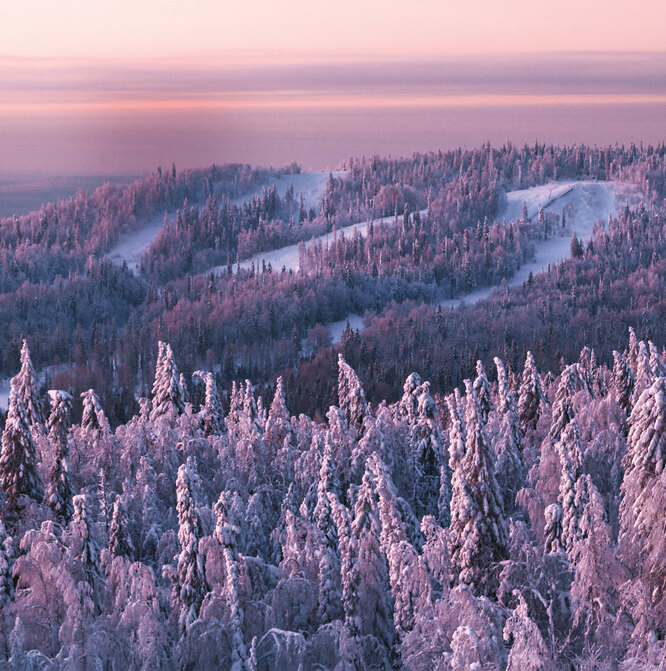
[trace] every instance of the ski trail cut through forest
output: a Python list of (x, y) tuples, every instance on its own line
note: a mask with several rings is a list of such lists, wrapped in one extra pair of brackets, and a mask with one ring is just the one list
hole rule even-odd
[[(572, 181), (559, 183), (552, 183), (506, 193), (507, 202), (503, 212), (496, 218), (508, 222), (521, 218), (523, 202), (530, 218), (536, 217), (540, 205), (543, 211), (561, 215), (564, 210), (568, 223), (567, 230), (575, 232), (582, 244), (590, 239), (595, 223), (600, 220), (605, 225), (610, 214), (615, 215), (618, 209), (626, 204), (636, 205), (645, 198), (637, 185), (619, 182)], [(501, 287), (521, 286), (529, 277), (530, 273), (535, 275), (570, 255), (571, 234), (567, 234), (561, 237), (557, 236), (535, 244), (535, 255), (533, 260), (523, 264), (510, 279), (502, 283)], [(442, 300), (438, 304), (445, 308), (453, 309), (461, 305), (470, 305), (487, 298), (500, 287), (493, 285), (454, 298)], [(363, 329), (363, 318), (355, 314), (350, 314), (344, 319), (327, 325), (331, 332), (333, 343), (339, 342), (348, 320), (352, 329)]]
[[(318, 208), (325, 192), (328, 179), (331, 173), (335, 177), (341, 177), (347, 174), (343, 171), (327, 172), (310, 172), (289, 174), (271, 177), (248, 193), (231, 199), (231, 203), (237, 206), (241, 206), (256, 196), (261, 196), (263, 189), (269, 190), (274, 185), (281, 199), (289, 187), (293, 184), (294, 192), (294, 198), (298, 199), (302, 193), (305, 208)], [(136, 230), (121, 237), (117, 244), (109, 250), (106, 256), (115, 264), (119, 266), (125, 261), (132, 272), (138, 273), (141, 258), (156, 238), (165, 225), (165, 215), (161, 214), (148, 219)], [(176, 210), (168, 212), (167, 217), (170, 222), (175, 222)], [(203, 203), (192, 203), (192, 205), (201, 207)]]

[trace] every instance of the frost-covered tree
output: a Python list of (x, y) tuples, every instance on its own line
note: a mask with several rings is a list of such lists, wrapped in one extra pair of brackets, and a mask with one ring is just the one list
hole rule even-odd
[(418, 400), (422, 379), (417, 373), (413, 372), (407, 377), (403, 387), (403, 394), (396, 407), (398, 420), (407, 422), (410, 426), (415, 422), (418, 410)]
[(636, 364), (636, 371), (633, 398), (634, 405), (638, 401), (643, 391), (649, 388), (654, 380), (655, 376), (650, 364), (650, 356), (648, 348), (645, 342), (641, 340), (638, 343), (638, 352)]
[(85, 572), (86, 579), (93, 588), (99, 576), (99, 564), (100, 554), (94, 531), (94, 526), (90, 514), (88, 497), (84, 493), (73, 497), (73, 512), (72, 519), (68, 527), (69, 543), (72, 554), (81, 562)]
[(158, 346), (159, 350), (155, 378), (152, 389), (153, 405), (151, 416), (153, 420), (166, 415), (174, 413), (181, 414), (185, 409), (184, 392), (180, 383), (180, 378), (171, 346), (159, 340)]
[(468, 393), (465, 420), (467, 431), (465, 453), (456, 464), (452, 479), (450, 546), (452, 567), (460, 582), (467, 584), (478, 594), (492, 594), (496, 586), (495, 568), (497, 563), (506, 558), (508, 539), (501, 496), (495, 475), (492, 455), (483, 424), (477, 397), (472, 385), (467, 383)]
[(277, 378), (274, 396), (269, 411), (265, 429), (264, 439), (267, 446), (273, 446), (270, 452), (274, 455), (283, 448), (287, 439), (293, 441), (295, 431), (290, 420), (290, 415), (286, 405), (285, 395), (283, 381), (281, 376)]
[(374, 454), (368, 460), (368, 466), (375, 480), (375, 490), (378, 501), (379, 518), (381, 526), (380, 540), (382, 552), (386, 555), (389, 571), (389, 581), (394, 601), (393, 617), (396, 631), (401, 637), (413, 628), (419, 603), (430, 602), (432, 594), (432, 587), (424, 561), (416, 552), (409, 540), (403, 518), (399, 511), (395, 489), (385, 464)]
[(80, 394), (83, 404), (81, 427), (84, 429), (97, 432), (104, 434), (110, 431), (108, 420), (97, 395), (92, 388)]
[(549, 437), (551, 444), (555, 444), (560, 438), (567, 425), (573, 418), (575, 414), (573, 406), (573, 398), (576, 393), (582, 390), (589, 391), (589, 387), (582, 373), (580, 364), (574, 363), (569, 366), (562, 372), (558, 386), (552, 412), (552, 419), (549, 433)]
[(11, 506), (15, 506), (20, 496), (25, 495), (39, 502), (43, 499), (43, 486), (37, 468), (36, 448), (33, 441), (24, 406), (16, 386), (12, 383), (10, 389), (9, 404), (5, 426), (2, 436), (2, 449), (0, 453), (0, 485), (4, 491), (8, 502)]
[(176, 567), (165, 566), (165, 573), (172, 582), (172, 605), (181, 633), (186, 632), (198, 616), (200, 607), (207, 590), (205, 575), (204, 557), (199, 550), (199, 542), (203, 535), (203, 529), (199, 511), (196, 505), (193, 492), (198, 486), (198, 477), (193, 463), (189, 460), (179, 467), (176, 483), (176, 491), (178, 522), (178, 539), (182, 550), (176, 557)]
[(229, 610), (229, 625), (231, 648), (231, 664), (230, 671), (244, 671), (247, 667), (248, 654), (244, 638), (244, 611), (242, 606), (239, 592), (241, 556), (238, 547), (238, 541), (241, 530), (230, 520), (230, 514), (233, 504), (231, 493), (224, 491), (220, 495), (214, 507), (216, 519), (216, 525), (213, 536), (221, 548), (224, 561), (225, 575), (223, 594)]
[(340, 409), (344, 412), (350, 427), (354, 427), (360, 433), (362, 432), (363, 420), (368, 412), (368, 406), (363, 388), (359, 379), (356, 373), (346, 362), (342, 354), (339, 354), (338, 361), (338, 396)]
[(489, 416), (493, 409), (490, 385), (482, 362), (479, 359), (476, 364), (476, 368), (477, 376), (474, 381), (473, 386), (477, 396), (483, 424), (486, 424)]
[(580, 431), (574, 419), (565, 429), (557, 446), (560, 458), (561, 472), (558, 502), (562, 509), (562, 543), (569, 557), (572, 558), (574, 546), (582, 537), (580, 526), (580, 521), (582, 514), (580, 498), (577, 494), (577, 482), (583, 473), (582, 468), (583, 458)]
[(576, 483), (577, 497), (580, 506), (579, 537), (575, 542), (572, 549), (575, 567), (575, 574), (571, 589), (571, 597), (574, 605), (573, 628), (579, 628), (587, 645), (592, 646), (611, 641), (617, 610), (617, 592), (614, 580), (618, 574), (616, 563), (611, 550), (611, 531), (607, 523), (603, 501), (589, 474), (583, 474)]
[(134, 545), (129, 530), (129, 521), (127, 516), (127, 512), (123, 496), (116, 496), (114, 503), (109, 532), (109, 551), (113, 557), (122, 556), (131, 560), (134, 557), (135, 551)]
[(664, 468), (666, 461), (666, 377), (659, 377), (637, 400), (629, 419), (630, 427), (627, 442), (627, 452), (623, 462), (625, 473), (621, 488), (622, 496), (620, 507), (620, 541), (623, 555), (630, 565), (642, 567), (642, 571), (657, 594), (666, 594), (666, 560), (663, 550), (664, 528), (664, 511), (666, 507), (666, 481), (664, 477)]
[(32, 363), (29, 349), (26, 340), (23, 340), (20, 359), (21, 364), (21, 368), (19, 372), (13, 379), (13, 383), (16, 387), (26, 412), (27, 420), (31, 428), (44, 426), (44, 417), (42, 400), (39, 394), (39, 386), (37, 377)]
[(212, 373), (207, 371), (196, 371), (193, 375), (201, 378), (205, 384), (205, 401), (200, 413), (203, 427), (204, 435), (209, 436), (222, 434), (226, 429), (222, 405), (219, 396), (215, 379)]
[(454, 394), (447, 396), (446, 401), (450, 417), (449, 442), (449, 466), (451, 473), (455, 472), (458, 462), (463, 456), (465, 451), (466, 433), (459, 393), (457, 388)]
[(13, 595), (13, 582), (11, 572), (11, 560), (9, 547), (12, 541), (12, 537), (8, 536), (4, 522), (0, 518), (0, 609), (4, 609), (9, 603)]
[(507, 671), (556, 671), (548, 648), (536, 623), (530, 618), (528, 605), (520, 592), (516, 592), (518, 604), (504, 626), (503, 635), (510, 648), (506, 667)]
[(562, 544), (562, 527), (563, 511), (561, 505), (554, 503), (547, 506), (544, 511), (545, 524), (544, 529), (544, 550), (545, 554), (557, 554), (565, 550)]
[(521, 424), (525, 432), (528, 428), (535, 429), (542, 412), (543, 406), (547, 401), (547, 397), (543, 389), (532, 353), (529, 350), (527, 353), (518, 395), (518, 408)]
[[(426, 514), (438, 514), (438, 507), (441, 484), (440, 479), (443, 462), (443, 438), (441, 434), (441, 422), (436, 404), (430, 393), (429, 382), (421, 386), (421, 392), (418, 399), (417, 415), (411, 431), (411, 448), (413, 457), (415, 482), (414, 487), (414, 497), (415, 514), (420, 518)], [(444, 478), (447, 479), (448, 473), (444, 472)]]
[(57, 518), (67, 523), (72, 515), (72, 490), (70, 482), (70, 474), (69, 461), (70, 445), (68, 433), (71, 420), (71, 404), (72, 398), (70, 394), (61, 390), (49, 390), (49, 395), (51, 399), (51, 412), (47, 424), (49, 432), (49, 440), (54, 449), (54, 457), (53, 466), (50, 472), (46, 494), (46, 501), (53, 511)]
[(500, 418), (499, 434), (495, 441), (495, 452), (497, 456), (496, 473), (498, 484), (503, 494), (504, 508), (506, 513), (510, 513), (514, 510), (516, 493), (522, 488), (524, 477), (522, 458), (523, 436), (520, 419), (514, 396), (510, 389), (505, 368), (501, 359), (495, 357), (498, 374), (498, 411)]
[(612, 374), (612, 386), (615, 399), (619, 406), (628, 413), (630, 412), (634, 386), (634, 377), (625, 359), (621, 353), (617, 351), (613, 351), (614, 364)]

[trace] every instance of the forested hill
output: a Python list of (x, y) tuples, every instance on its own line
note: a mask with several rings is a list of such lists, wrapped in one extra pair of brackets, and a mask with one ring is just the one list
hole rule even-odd
[[(269, 396), (279, 374), (287, 381), (287, 399), (294, 411), (323, 417), (335, 397), (335, 368), (339, 351), (356, 367), (371, 401), (399, 398), (401, 381), (414, 370), (431, 380), (432, 391), (445, 394), (473, 373), (477, 358), (490, 368), (496, 352), (515, 370), (530, 348), (540, 366), (557, 371), (585, 345), (593, 346), (610, 365), (610, 351), (626, 347), (627, 326), (663, 347), (665, 146), (560, 147), (539, 144), (416, 154), (406, 159), (376, 158), (350, 159), (339, 173), (329, 175), (317, 207), (290, 187), (279, 191), (271, 184), (305, 179), (293, 165), (276, 172), (240, 165), (217, 166), (195, 171), (160, 170), (124, 189), (108, 186), (0, 223), (0, 374), (6, 381), (14, 375), (23, 339), (28, 341), (43, 390), (61, 388), (72, 393), (74, 418), (81, 417), (80, 393), (94, 386), (112, 427), (126, 422), (139, 410), (137, 399), (150, 390), (160, 339), (172, 343), (188, 383), (197, 368), (213, 371), (219, 391), (229, 394), (233, 380), (251, 378)], [(517, 288), (465, 309), (436, 309), (436, 304), (509, 279), (553, 236), (571, 238), (577, 223), (566, 208), (527, 212), (505, 220), (508, 193), (541, 185), (593, 179), (634, 186), (645, 202), (619, 208), (588, 243), (572, 245), (575, 257)], [(134, 273), (106, 257), (120, 241), (148, 227), (157, 232)], [(299, 272), (260, 264), (241, 270), (239, 262), (260, 252), (303, 242)], [(333, 347), (326, 325), (352, 314), (364, 314), (368, 327), (359, 335), (349, 332)], [(370, 220), (366, 235), (339, 235), (344, 226)], [(335, 243), (304, 246), (307, 241), (329, 231)], [(202, 400), (203, 384), (191, 389), (195, 405)]]
[(612, 368), (600, 363), (608, 354), (586, 348), (559, 373), (539, 369), (530, 352), (521, 368), (510, 371), (499, 357), (493, 360), (498, 383), (491, 382), (480, 360), (474, 376), (444, 398), (435, 399), (430, 383), (411, 373), (396, 403), (369, 403), (358, 376), (341, 355), (337, 363), (337, 398), (323, 423), (290, 414), (281, 377), (269, 405), (255, 396), (251, 382), (233, 386), (228, 413), (224, 414), (213, 374), (198, 371), (206, 393), (200, 410), (192, 407), (171, 346), (161, 341), (151, 398), (140, 398), (138, 414), (112, 431), (94, 389), (83, 393), (82, 422), (72, 424), (70, 393), (50, 389), (46, 415), (27, 345), (22, 348), (20, 373), (13, 379), (0, 456), (0, 669), (241, 669), (268, 671), (295, 669), (542, 669), (662, 669), (666, 661), (666, 558), (663, 553), (666, 486), (663, 467), (666, 424), (666, 360), (653, 344), (630, 331), (627, 349), (612, 352)]

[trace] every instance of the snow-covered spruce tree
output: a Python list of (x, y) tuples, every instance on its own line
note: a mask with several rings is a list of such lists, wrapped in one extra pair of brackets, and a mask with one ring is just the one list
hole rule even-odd
[(655, 378), (654, 374), (650, 365), (650, 357), (648, 348), (645, 342), (641, 340), (638, 343), (638, 352), (636, 366), (635, 384), (634, 386), (633, 399), (634, 405), (638, 400), (642, 392), (650, 387)]
[(319, 617), (321, 625), (339, 618), (341, 608), (340, 595), (340, 561), (337, 550), (338, 545), (337, 530), (336, 524), (333, 518), (329, 494), (338, 497), (339, 488), (332, 461), (332, 455), (330, 437), (326, 434), (323, 457), (317, 489), (317, 501), (313, 516), (320, 534), (319, 563)]
[(570, 365), (562, 372), (559, 383), (557, 388), (555, 400), (553, 404), (552, 420), (549, 432), (549, 437), (551, 444), (557, 443), (567, 425), (574, 418), (573, 399), (574, 395), (580, 390), (590, 391), (581, 370), (580, 364), (575, 363)]
[(68, 433), (71, 421), (71, 404), (72, 398), (70, 394), (61, 390), (49, 390), (49, 395), (51, 399), (51, 411), (47, 424), (49, 431), (49, 440), (54, 449), (54, 460), (47, 487), (46, 500), (57, 518), (66, 524), (72, 516), (72, 491), (70, 482), (69, 463), (70, 444)]
[(21, 368), (18, 374), (12, 379), (17, 389), (25, 410), (28, 423), (31, 428), (35, 427), (39, 429), (44, 426), (44, 417), (42, 400), (39, 394), (39, 386), (36, 374), (32, 363), (27, 341), (23, 340), (20, 359), (21, 364)]
[(205, 401), (200, 413), (204, 435), (208, 436), (217, 435), (224, 433), (226, 429), (222, 405), (219, 396), (215, 379), (212, 373), (207, 371), (195, 371), (193, 375), (201, 378), (205, 384)]
[(197, 486), (198, 477), (193, 463), (189, 458), (187, 462), (179, 467), (176, 483), (176, 495), (179, 530), (177, 535), (182, 550), (176, 557), (176, 566), (164, 566), (164, 573), (172, 581), (172, 608), (178, 623), (179, 630), (183, 635), (198, 617), (200, 607), (207, 590), (205, 576), (204, 557), (199, 551), (199, 542), (203, 535), (202, 525), (199, 511), (195, 503), (193, 491)]
[(447, 407), (449, 411), (450, 420), (449, 437), (449, 467), (452, 474), (455, 470), (458, 462), (465, 453), (466, 429), (463, 418), (463, 413), (461, 409), (462, 404), (460, 400), (459, 390), (457, 388), (453, 394), (449, 395), (446, 399)]
[(418, 410), (418, 399), (422, 382), (421, 376), (414, 372), (407, 377), (403, 387), (403, 394), (400, 400), (396, 406), (396, 420), (405, 422), (410, 426), (415, 422)]
[(539, 629), (535, 622), (530, 618), (528, 605), (520, 592), (516, 591), (515, 594), (518, 600), (518, 604), (510, 617), (506, 621), (503, 632), (504, 639), (510, 647), (507, 663), (506, 671), (552, 671), (556, 669), (547, 646)]
[(386, 555), (389, 569), (389, 581), (394, 602), (394, 623), (397, 634), (401, 637), (413, 628), (416, 614), (420, 604), (430, 603), (432, 596), (432, 585), (424, 561), (419, 556), (408, 539), (407, 532), (397, 505), (396, 492), (385, 464), (374, 454), (368, 460), (368, 466), (374, 477), (381, 527), (380, 540), (382, 552)]
[(443, 462), (443, 438), (441, 432), (441, 422), (436, 404), (429, 392), (429, 383), (425, 382), (422, 386), (418, 401), (417, 417), (411, 431), (411, 446), (413, 457), (416, 480), (414, 484), (414, 501), (415, 513), (419, 519), (426, 514), (437, 515), (440, 495), (440, 484), (441, 469)]
[(275, 391), (269, 411), (265, 429), (264, 440), (271, 456), (274, 457), (280, 450), (284, 448), (286, 440), (293, 442), (295, 432), (290, 420), (290, 414), (286, 405), (285, 395), (283, 381), (281, 376), (277, 378)]
[(666, 462), (666, 377), (659, 377), (638, 399), (629, 418), (630, 427), (627, 442), (627, 451), (623, 463), (625, 471), (621, 488), (622, 498), (620, 506), (620, 546), (623, 557), (629, 566), (637, 567), (650, 585), (654, 596), (662, 597), (666, 592), (666, 556), (663, 551), (664, 533), (664, 511), (666, 507), (666, 484), (664, 467)]
[(562, 525), (563, 511), (561, 505), (554, 503), (547, 506), (544, 511), (545, 522), (544, 531), (544, 554), (557, 554), (564, 551), (562, 543)]
[(558, 502), (562, 509), (562, 544), (570, 559), (573, 559), (574, 544), (581, 539), (580, 521), (582, 513), (580, 496), (577, 497), (577, 482), (583, 473), (582, 468), (583, 458), (580, 431), (574, 418), (567, 426), (557, 444), (557, 449), (560, 457), (561, 471)]
[(492, 454), (485, 432), (476, 393), (470, 382), (466, 381), (468, 391), (465, 421), (467, 432), (465, 453), (456, 464), (452, 479), (450, 546), (452, 567), (460, 582), (468, 584), (477, 595), (489, 595), (494, 593), (497, 583), (495, 565), (507, 557), (508, 538), (501, 496), (495, 475)]
[(229, 513), (233, 504), (229, 492), (223, 490), (214, 507), (216, 518), (216, 525), (213, 537), (220, 545), (224, 559), (225, 579), (223, 594), (229, 610), (229, 628), (231, 648), (231, 664), (230, 671), (244, 671), (247, 667), (248, 654), (244, 638), (244, 613), (239, 595), (240, 569), (241, 556), (238, 548), (239, 528), (230, 521)]
[(123, 496), (116, 496), (114, 503), (109, 532), (109, 552), (113, 557), (122, 556), (132, 560), (134, 556), (135, 552), (134, 546), (129, 531), (129, 522)]
[(84, 569), (87, 582), (93, 587), (99, 576), (99, 562), (100, 554), (98, 545), (94, 535), (92, 522), (89, 511), (88, 498), (84, 493), (73, 497), (73, 512), (72, 519), (68, 527), (69, 546), (72, 553), (81, 563)]
[(630, 412), (634, 386), (634, 377), (625, 359), (621, 353), (614, 350), (613, 353), (614, 362), (612, 376), (612, 386), (615, 399), (619, 406), (628, 413)]
[(152, 420), (174, 413), (181, 414), (185, 411), (184, 393), (180, 383), (180, 378), (171, 346), (159, 340), (158, 346), (159, 350), (155, 378), (152, 389), (153, 407), (151, 413)]
[[(380, 541), (381, 527), (373, 496), (374, 478), (369, 470), (366, 470), (357, 498), (350, 530), (353, 538), (353, 547), (357, 553), (358, 591), (353, 603), (345, 607), (355, 614), (360, 635), (374, 635), (387, 647), (391, 646), (395, 637), (395, 631), (392, 619), (392, 607), (387, 589), (389, 582), (386, 559), (382, 553)], [(343, 572), (343, 581), (347, 579)]]
[(524, 481), (524, 471), (522, 457), (522, 450), (523, 434), (519, 414), (516, 405), (514, 395), (510, 390), (504, 365), (499, 358), (495, 357), (494, 361), (498, 372), (498, 413), (500, 417), (500, 424), (499, 433), (494, 444), (497, 457), (496, 468), (496, 478), (503, 496), (504, 509), (507, 514), (513, 513), (515, 505), (515, 498), (518, 491), (522, 488)]
[(363, 426), (363, 420), (368, 412), (368, 406), (363, 388), (359, 379), (356, 373), (346, 362), (341, 354), (339, 354), (338, 361), (339, 372), (338, 373), (338, 396), (340, 409), (345, 413), (349, 426), (355, 428), (361, 435)]
[(473, 387), (477, 395), (482, 421), (484, 425), (487, 423), (489, 415), (493, 411), (493, 407), (490, 384), (487, 377), (484, 367), (481, 361), (477, 360), (476, 366), (477, 376), (473, 383)]
[(532, 353), (528, 350), (525, 362), (518, 397), (518, 408), (521, 424), (524, 432), (528, 429), (536, 429), (537, 424), (542, 412), (543, 407), (547, 402), (547, 396), (543, 389)]
[(666, 376), (666, 366), (662, 360), (656, 347), (652, 341), (648, 341), (649, 355), (650, 353), (649, 364), (654, 377), (661, 377)]
[(101, 406), (98, 396), (92, 388), (80, 394), (83, 404), (81, 427), (86, 430), (98, 432), (105, 434), (110, 432), (109, 424), (105, 413)]
[(19, 497), (26, 495), (40, 503), (43, 497), (43, 486), (37, 470), (36, 448), (33, 441), (24, 406), (16, 386), (12, 383), (10, 390), (8, 411), (4, 430), (2, 436), (2, 449), (0, 453), (0, 484), (5, 493), (8, 504), (13, 507), (17, 504)]
[[(574, 579), (571, 588), (571, 596), (574, 606), (573, 628), (580, 630), (585, 643), (589, 648), (600, 647), (611, 640), (617, 611), (617, 592), (614, 580), (617, 575), (616, 564), (610, 545), (611, 541), (611, 531), (607, 523), (603, 501), (589, 474), (583, 474), (576, 483), (576, 497), (580, 512), (579, 527), (580, 533), (572, 548), (575, 568)], [(614, 650), (609, 653), (609, 662), (614, 662)]]

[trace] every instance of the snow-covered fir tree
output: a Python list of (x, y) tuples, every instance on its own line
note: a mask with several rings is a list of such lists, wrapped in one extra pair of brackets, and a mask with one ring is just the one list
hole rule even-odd
[(619, 406), (626, 412), (630, 412), (634, 386), (634, 377), (625, 359), (621, 353), (615, 350), (613, 353), (614, 362), (612, 376), (612, 383), (615, 399)]
[(528, 350), (523, 370), (521, 382), (518, 394), (518, 409), (523, 430), (525, 431), (529, 428), (536, 429), (537, 424), (543, 410), (543, 406), (547, 403), (547, 397), (544, 392), (532, 353)]
[(482, 421), (484, 425), (488, 422), (488, 418), (493, 409), (491, 390), (484, 366), (479, 359), (476, 364), (476, 368), (477, 376), (473, 382), (473, 386), (478, 399), (481, 416)]
[(452, 566), (460, 582), (469, 585), (476, 594), (492, 594), (496, 586), (496, 564), (506, 558), (508, 540), (501, 495), (495, 475), (493, 458), (482, 421), (481, 412), (475, 390), (468, 383), (467, 408), (465, 418), (467, 433), (464, 454), (455, 465), (452, 477), (450, 544)]
[(211, 372), (203, 371), (196, 371), (193, 375), (199, 377), (205, 382), (205, 401), (200, 413), (205, 436), (219, 435), (225, 432), (226, 428), (223, 410), (214, 376)]
[(109, 530), (109, 540), (108, 547), (112, 556), (122, 556), (131, 560), (134, 557), (135, 551), (134, 545), (129, 530), (129, 522), (126, 507), (122, 496), (116, 496), (113, 506), (113, 510)]
[(39, 383), (33, 366), (27, 341), (23, 339), (20, 358), (21, 367), (19, 372), (13, 379), (13, 383), (16, 387), (26, 412), (26, 417), (31, 428), (35, 427), (38, 430), (44, 423), (43, 403), (39, 393)]
[(70, 480), (69, 456), (70, 446), (68, 433), (71, 421), (71, 404), (72, 398), (70, 394), (61, 390), (48, 390), (51, 401), (51, 411), (47, 424), (49, 440), (54, 450), (53, 468), (50, 472), (46, 494), (46, 501), (54, 512), (55, 516), (66, 524), (72, 516), (72, 490)]
[(153, 420), (167, 415), (184, 413), (185, 409), (184, 393), (180, 383), (180, 377), (171, 346), (161, 341), (158, 344), (159, 351), (154, 382), (152, 390), (153, 402), (153, 408), (151, 414)]
[(36, 447), (33, 441), (24, 405), (17, 387), (12, 383), (10, 390), (8, 411), (2, 438), (2, 449), (0, 453), (0, 484), (10, 505), (15, 506), (22, 495), (25, 495), (40, 503), (44, 493), (42, 484), (37, 467)]
[(338, 358), (338, 404), (340, 408), (345, 414), (349, 425), (361, 433), (364, 418), (368, 411), (368, 406), (363, 388), (359, 379), (356, 373), (346, 362), (341, 353)]
[(104, 434), (110, 431), (108, 420), (97, 395), (92, 388), (81, 394), (83, 406), (81, 423), (81, 427), (84, 429)]

